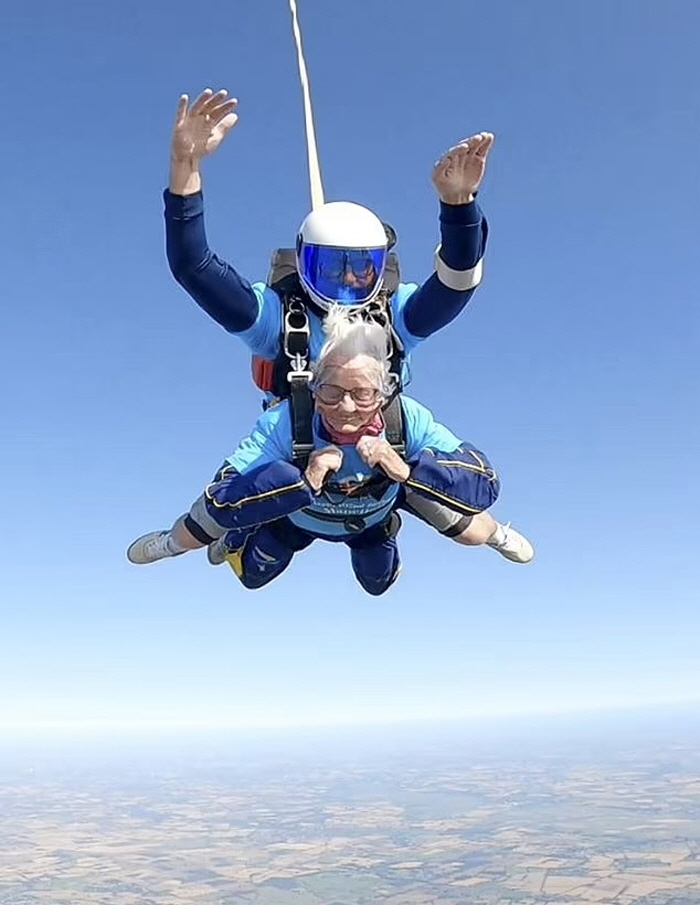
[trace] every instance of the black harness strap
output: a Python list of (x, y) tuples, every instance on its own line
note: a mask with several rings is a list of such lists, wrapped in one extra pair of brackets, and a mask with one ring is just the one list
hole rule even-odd
[(305, 471), (308, 464), (309, 458), (314, 449), (312, 424), (313, 424), (314, 405), (309, 385), (309, 378), (303, 375), (289, 374), (291, 417), (292, 421), (293, 459), (294, 463), (301, 471)]
[(403, 411), (400, 394), (396, 392), (385, 407), (382, 412), (385, 425), (385, 432), (387, 441), (402, 459), (406, 458), (406, 432)]
[(396, 381), (396, 392), (400, 392), (402, 388), (402, 366), (405, 355), (404, 347), (393, 326), (390, 303), (393, 292), (382, 289), (375, 300), (362, 310), (361, 315), (364, 320), (377, 323), (383, 327), (390, 339), (390, 348), (389, 369)]

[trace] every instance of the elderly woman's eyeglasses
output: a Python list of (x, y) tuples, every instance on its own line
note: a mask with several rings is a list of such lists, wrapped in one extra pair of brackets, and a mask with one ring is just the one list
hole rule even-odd
[(380, 390), (372, 387), (357, 387), (350, 389), (346, 389), (340, 386), (332, 384), (321, 384), (314, 387), (314, 393), (319, 400), (324, 404), (329, 405), (338, 405), (348, 394), (358, 407), (368, 407), (377, 402), (381, 395)]

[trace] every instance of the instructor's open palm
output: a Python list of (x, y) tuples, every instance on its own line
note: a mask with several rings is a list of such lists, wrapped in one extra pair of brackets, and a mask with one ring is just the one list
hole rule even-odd
[(238, 103), (237, 99), (229, 99), (226, 89), (214, 93), (211, 89), (207, 89), (190, 105), (188, 95), (182, 95), (178, 103), (172, 140), (171, 153), (174, 161), (199, 160), (215, 151), (229, 132), (236, 124), (238, 117), (234, 111)]
[(494, 141), (494, 134), (486, 132), (482, 132), (463, 140), (443, 154), (434, 167), (433, 176), (433, 183), (443, 201), (449, 204), (465, 203), (471, 200), (475, 191), (479, 188), (485, 172), (487, 158)]

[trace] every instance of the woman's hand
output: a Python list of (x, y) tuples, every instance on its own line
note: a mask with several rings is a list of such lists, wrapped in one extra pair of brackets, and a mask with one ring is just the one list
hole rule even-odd
[(332, 445), (314, 451), (310, 456), (304, 475), (307, 482), (316, 493), (320, 492), (329, 474), (337, 472), (341, 467), (343, 459), (342, 451), (337, 447)]
[(386, 473), (389, 478), (399, 483), (405, 482), (410, 475), (410, 467), (384, 438), (365, 436), (360, 439), (356, 445), (356, 449), (364, 462), (372, 467), (379, 467)]

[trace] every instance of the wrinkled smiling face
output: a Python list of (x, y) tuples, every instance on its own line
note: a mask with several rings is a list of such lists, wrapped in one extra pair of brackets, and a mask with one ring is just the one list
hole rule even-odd
[(384, 402), (384, 396), (380, 389), (381, 383), (381, 370), (376, 360), (364, 355), (360, 355), (348, 361), (327, 364), (323, 377), (323, 382), (315, 387), (314, 392), (316, 408), (327, 427), (337, 433), (353, 434), (372, 422)]

